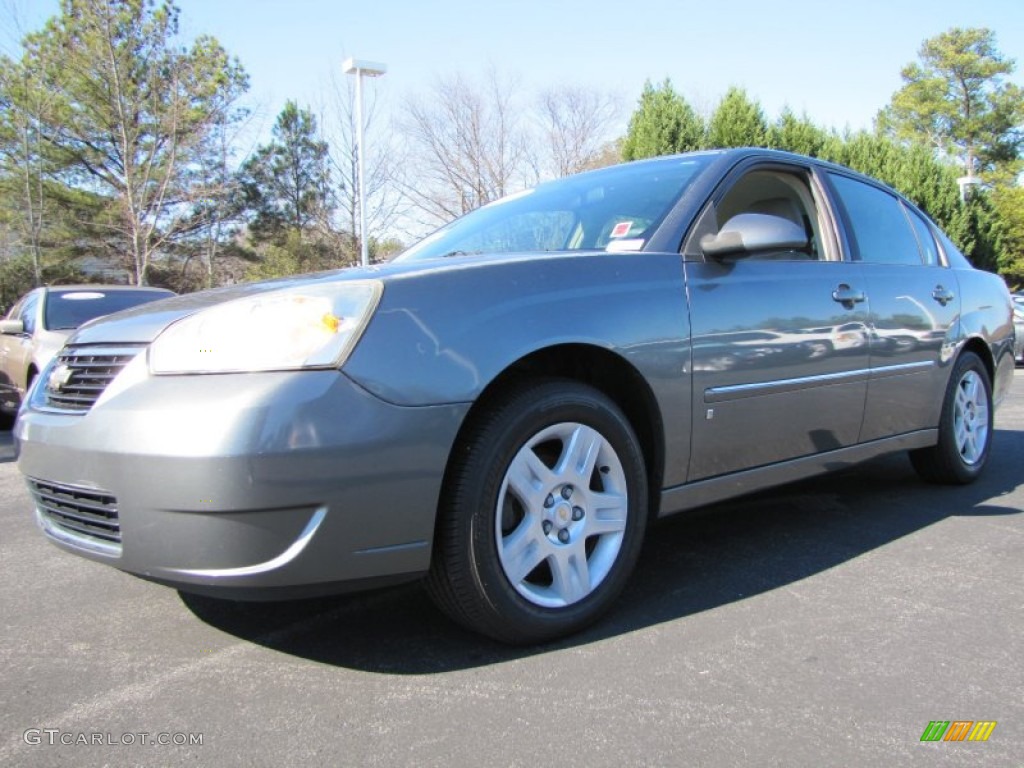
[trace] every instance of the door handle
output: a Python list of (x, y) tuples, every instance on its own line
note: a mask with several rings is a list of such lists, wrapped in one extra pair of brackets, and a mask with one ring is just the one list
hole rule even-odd
[(841, 304), (847, 309), (854, 309), (854, 304), (864, 302), (866, 297), (863, 291), (857, 290), (844, 283), (839, 285), (832, 293), (833, 300)]
[(955, 298), (955, 294), (941, 285), (937, 285), (932, 294), (932, 296), (940, 305), (945, 306)]

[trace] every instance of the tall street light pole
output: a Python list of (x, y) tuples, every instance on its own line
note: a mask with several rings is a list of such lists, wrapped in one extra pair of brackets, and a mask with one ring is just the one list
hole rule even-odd
[(349, 58), (343, 64), (344, 73), (355, 75), (356, 79), (356, 105), (358, 188), (360, 228), (361, 262), (363, 266), (369, 265), (368, 245), (366, 215), (364, 130), (363, 109), (363, 94), (362, 83), (364, 77), (376, 77), (386, 74), (387, 68), (384, 63)]

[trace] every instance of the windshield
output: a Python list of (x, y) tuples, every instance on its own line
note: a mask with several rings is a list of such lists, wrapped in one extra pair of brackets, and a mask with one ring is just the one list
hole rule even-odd
[(71, 330), (95, 318), (174, 295), (171, 291), (143, 290), (121, 290), (111, 291), (81, 289), (72, 291), (50, 291), (46, 300), (44, 323), (48, 330)]
[(624, 164), (560, 179), (493, 202), (454, 221), (430, 235), (400, 256), (400, 261), (484, 253), (592, 250), (639, 251), (682, 193), (713, 157), (696, 155), (651, 162)]

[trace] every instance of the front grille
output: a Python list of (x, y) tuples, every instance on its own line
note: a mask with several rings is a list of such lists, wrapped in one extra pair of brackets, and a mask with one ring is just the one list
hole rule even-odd
[(105, 491), (28, 478), (28, 484), (37, 508), (44, 521), (53, 527), (76, 538), (91, 540), (106, 546), (121, 544), (121, 535), (116, 497)]
[(85, 412), (89, 410), (110, 383), (130, 361), (144, 349), (146, 345), (129, 345), (111, 346), (84, 345), (64, 347), (58, 355), (45, 383), (45, 406), (66, 411)]

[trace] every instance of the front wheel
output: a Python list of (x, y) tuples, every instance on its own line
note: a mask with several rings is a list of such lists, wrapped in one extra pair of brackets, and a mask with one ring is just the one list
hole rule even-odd
[(619, 408), (601, 392), (577, 382), (554, 380), (523, 384), (513, 389), (472, 424), (457, 449), (446, 479), (428, 587), (441, 609), (467, 627), (508, 643), (538, 642), (577, 631), (599, 617), (620, 592), (633, 567), (643, 539), (647, 513), (647, 484), (643, 458), (634, 430)]
[(944, 484), (968, 484), (980, 476), (989, 456), (993, 429), (993, 414), (990, 377), (981, 359), (972, 352), (964, 352), (958, 360), (951, 376), (943, 404), (939, 427), (939, 442), (934, 446), (909, 452), (911, 461), (920, 476), (930, 482)]

